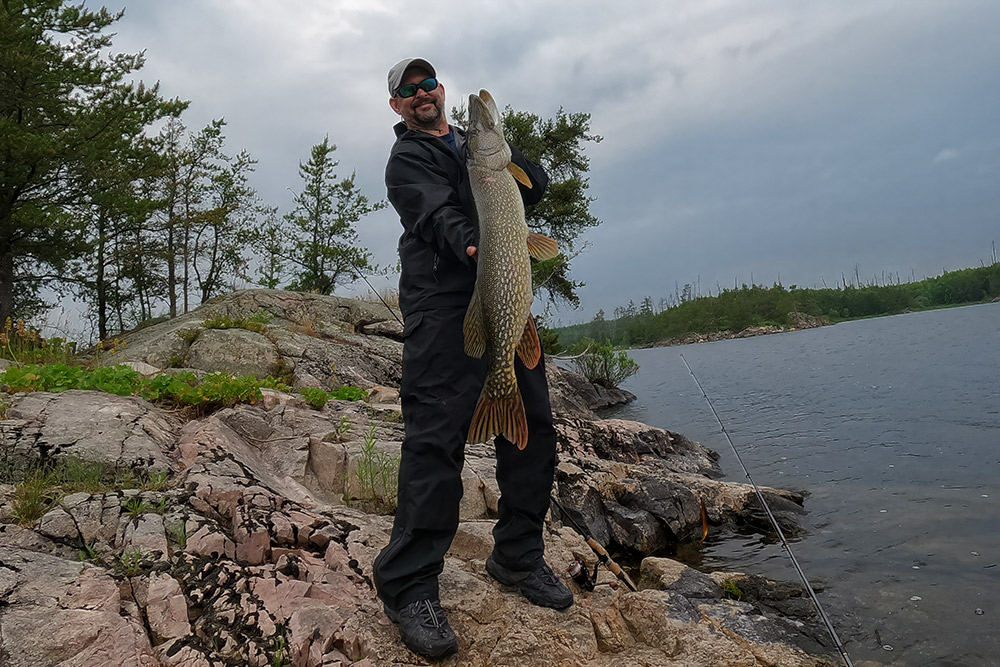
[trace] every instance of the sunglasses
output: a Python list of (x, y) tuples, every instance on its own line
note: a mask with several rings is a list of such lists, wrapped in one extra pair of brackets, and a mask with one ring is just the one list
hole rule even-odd
[(429, 77), (418, 83), (410, 83), (399, 86), (396, 90), (396, 95), (402, 98), (409, 98), (414, 96), (419, 88), (426, 92), (430, 92), (434, 90), (438, 87), (438, 81), (434, 77)]

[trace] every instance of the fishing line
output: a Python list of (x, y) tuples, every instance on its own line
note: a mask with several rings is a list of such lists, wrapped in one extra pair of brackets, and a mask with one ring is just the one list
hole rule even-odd
[(348, 258), (349, 262), (361, 278), (362, 278), (372, 291), (379, 299), (387, 309), (400, 324), (402, 326), (404, 326), (403, 322), (393, 309), (385, 300), (379, 292), (375, 290), (375, 289), (364, 274), (350, 258)]
[(709, 406), (746, 476), (753, 488), (770, 521), (802, 582), (809, 594), (816, 609), (823, 621), (837, 649), (848, 667), (854, 667), (853, 663), (839, 638), (833, 625), (826, 613), (791, 548), (768, 504), (762, 492), (753, 479), (741, 456), (708, 395), (682, 353), (681, 358)]

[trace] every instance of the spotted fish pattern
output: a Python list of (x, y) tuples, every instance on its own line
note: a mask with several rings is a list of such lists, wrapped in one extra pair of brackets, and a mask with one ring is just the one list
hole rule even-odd
[(531, 188), (531, 183), (521, 169), (511, 163), (511, 151), (504, 137), (502, 120), (495, 101), (485, 89), (469, 97), (468, 170), (480, 227), (476, 286), (464, 322), (465, 350), (470, 356), (487, 359), (487, 372), (483, 389), (474, 413), (467, 440), (471, 443), (485, 442), (500, 433), (522, 450), (527, 445), (528, 433), (524, 407), (514, 372), (514, 354), (518, 355), (529, 370), (537, 365), (542, 352), (530, 311), (532, 296), (530, 257), (548, 259), (557, 255), (559, 247), (553, 239), (528, 231), (523, 204), (515, 178)]

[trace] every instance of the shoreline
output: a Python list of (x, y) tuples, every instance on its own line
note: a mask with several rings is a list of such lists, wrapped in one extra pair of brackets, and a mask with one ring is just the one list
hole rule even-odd
[(683, 336), (672, 338), (641, 345), (634, 346), (634, 349), (644, 349), (734, 339), (744, 338), (816, 328), (836, 324), (824, 318), (800, 314), (796, 314), (794, 318), (795, 322), (792, 326), (787, 327), (776, 325), (751, 326), (739, 331), (726, 330), (707, 333), (690, 333)]

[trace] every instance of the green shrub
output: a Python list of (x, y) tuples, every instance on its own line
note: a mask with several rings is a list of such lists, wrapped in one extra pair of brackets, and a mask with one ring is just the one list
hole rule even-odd
[(618, 387), (624, 380), (638, 372), (640, 366), (624, 351), (616, 351), (610, 343), (602, 344), (592, 343), (590, 352), (586, 352), (573, 359), (572, 363), (576, 371), (585, 377), (591, 382), (610, 389)]
[(329, 398), (339, 400), (359, 401), (364, 399), (369, 395), (366, 391), (352, 385), (343, 385), (336, 390), (329, 392)]
[(318, 387), (302, 387), (301, 392), (304, 399), (315, 409), (322, 409), (328, 401), (329, 397), (327, 391)]
[(54, 466), (49, 474), (51, 483), (60, 487), (65, 494), (80, 492), (95, 493), (104, 492), (108, 487), (104, 481), (106, 473), (105, 464), (98, 462), (87, 461), (74, 457), (70, 457), (62, 460)]
[(305, 387), (300, 390), (303, 397), (311, 406), (317, 409), (321, 409), (330, 399), (341, 400), (358, 401), (363, 400), (368, 396), (367, 392), (355, 386), (349, 385), (343, 385), (337, 389), (329, 392), (321, 388), (313, 387)]
[(8, 393), (38, 391), (58, 392), (73, 389), (85, 389), (100, 390), (119, 395), (139, 395), (147, 400), (181, 406), (196, 406), (202, 410), (220, 407), (229, 407), (238, 403), (256, 403), (262, 399), (261, 388), (289, 391), (288, 386), (272, 377), (260, 379), (249, 376), (235, 376), (222, 372), (213, 373), (200, 380), (191, 372), (183, 372), (173, 375), (163, 373), (148, 379), (127, 366), (99, 367), (93, 370), (57, 363), (53, 364), (12, 367), (0, 374), (0, 386)]
[(144, 476), (140, 489), (144, 491), (164, 491), (170, 486), (168, 479), (170, 474), (166, 471), (148, 471)]
[(366, 433), (362, 446), (361, 456), (357, 465), (356, 475), (364, 498), (371, 501), (379, 508), (390, 512), (395, 509), (397, 498), (397, 491), (400, 457), (376, 448), (377, 440), (375, 436), (375, 428), (372, 424)]

